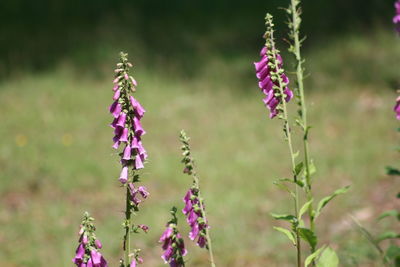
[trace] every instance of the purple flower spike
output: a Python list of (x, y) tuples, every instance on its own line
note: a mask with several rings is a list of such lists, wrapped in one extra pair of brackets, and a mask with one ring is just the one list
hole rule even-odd
[[(123, 165), (125, 173), (125, 167), (137, 170), (144, 168), (144, 162), (147, 158), (147, 154), (141, 142), (141, 136), (146, 133), (141, 124), (141, 120), (145, 112), (145, 110), (137, 100), (132, 95), (136, 90), (137, 82), (129, 73), (130, 69), (133, 65), (127, 61), (126, 54), (121, 53), (121, 62), (117, 64), (117, 68), (115, 70), (115, 75), (113, 91), (115, 92), (112, 100), (114, 100), (109, 109), (110, 112), (114, 118), (110, 126), (114, 129), (113, 146), (114, 149), (119, 149), (121, 143), (126, 143), (121, 152), (121, 164)], [(126, 183), (129, 178), (122, 174), (119, 181)]]
[[(274, 74), (272, 67), (271, 70), (268, 65), (269, 62), (273, 62), (275, 59), (279, 68), (282, 68), (283, 63), (282, 58), (279, 54), (276, 54), (276, 58), (268, 54), (268, 49), (265, 45), (261, 50), (260, 54), (261, 58), (259, 62), (254, 63), (256, 71), (256, 76), (259, 80), (259, 87), (266, 96), (263, 100), (264, 104), (266, 105), (270, 112), (270, 118), (273, 118), (280, 113), (277, 108), (281, 101), (281, 97), (276, 94), (274, 87), (279, 87), (280, 85), (278, 79), (272, 80), (272, 78), (276, 72), (276, 70)], [(293, 93), (286, 85), (284, 91), (284, 101), (289, 102), (293, 97)], [(290, 83), (288, 78), (283, 72), (280, 76), (282, 83), (286, 84)], [(279, 90), (276, 91), (279, 92)]]
[(93, 223), (94, 219), (90, 217), (88, 213), (86, 212), (83, 219), (80, 231), (79, 232), (80, 236), (79, 240), (80, 244), (78, 246), (74, 259), (72, 260), (75, 265), (79, 267), (90, 267), (88, 266), (97, 267), (108, 267), (107, 262), (99, 251), (102, 247), (101, 243), (96, 237), (94, 233), (95, 227)]
[(161, 257), (164, 261), (164, 263), (168, 264), (172, 267), (176, 266), (177, 267), (184, 267), (184, 261), (183, 256), (187, 255), (187, 251), (185, 248), (184, 242), (177, 228), (177, 223), (176, 212), (177, 210), (174, 206), (171, 211), (173, 218), (167, 223), (167, 227), (160, 238), (159, 242), (163, 244), (162, 245), (163, 253)]

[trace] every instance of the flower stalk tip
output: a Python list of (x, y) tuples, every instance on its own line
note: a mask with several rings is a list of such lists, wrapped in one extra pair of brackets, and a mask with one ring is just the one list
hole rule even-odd
[(99, 250), (103, 247), (100, 241), (99, 241), (94, 233), (96, 229), (94, 225), (94, 219), (90, 216), (88, 212), (85, 212), (80, 228), (79, 233), (79, 244), (76, 250), (76, 255), (72, 260), (75, 265), (79, 267), (108, 267), (107, 262)]

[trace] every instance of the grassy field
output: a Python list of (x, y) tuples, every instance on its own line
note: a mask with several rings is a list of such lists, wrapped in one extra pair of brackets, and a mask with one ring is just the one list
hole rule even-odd
[[(198, 163), (202, 189), (205, 196), (218, 266), (293, 266), (294, 250), (279, 233), (273, 231), (271, 226), (279, 224), (270, 218), (269, 212), (291, 211), (287, 195), (272, 185), (273, 180), (290, 175), (290, 163), (279, 120), (270, 120), (254, 76), (252, 62), (258, 58), (255, 50), (254, 55), (225, 58), (211, 55), (207, 65), (198, 68), (194, 76), (176, 70), (172, 64), (148, 69), (145, 63), (135, 62), (133, 53), (130, 59), (137, 64), (134, 76), (139, 82), (137, 96), (147, 111), (142, 123), (148, 133), (143, 140), (149, 154), (149, 161), (143, 172), (143, 181), (151, 195), (136, 220), (149, 225), (151, 229), (147, 235), (134, 236), (134, 245), (142, 248), (146, 266), (163, 266), (158, 239), (168, 218), (171, 205), (183, 208), (181, 199), (192, 181), (182, 173), (178, 134), (183, 127), (192, 138), (193, 153)], [(108, 125), (111, 120), (108, 110), (112, 95), (112, 65), (94, 75), (81, 73), (67, 62), (53, 70), (40, 73), (21, 73), (0, 84), (0, 170), (0, 266), (70, 266), (78, 238), (77, 233), (82, 213), (88, 209), (96, 219), (98, 236), (104, 245), (103, 251), (112, 266), (117, 266), (121, 246), (124, 193), (118, 184), (119, 166), (117, 157), (111, 147), (112, 130)], [(384, 167), (399, 160), (394, 148), (399, 142), (394, 130), (398, 125), (392, 109), (396, 95), (394, 90), (399, 83), (400, 44), (392, 32), (377, 32), (373, 34), (346, 37), (321, 43), (307, 51), (308, 69), (312, 76), (307, 79), (307, 93), (312, 130), (311, 149), (317, 168), (315, 191), (319, 198), (344, 185), (351, 185), (350, 192), (330, 203), (317, 223), (322, 244), (328, 242), (338, 251), (343, 266), (380, 266), (375, 251), (349, 223), (348, 214), (352, 214), (375, 233), (390, 226), (373, 220), (384, 209), (392, 208), (399, 182), (384, 175)], [(206, 266), (207, 253), (185, 240), (189, 249), (188, 266)], [(180, 216), (181, 230), (187, 233), (184, 218)]]

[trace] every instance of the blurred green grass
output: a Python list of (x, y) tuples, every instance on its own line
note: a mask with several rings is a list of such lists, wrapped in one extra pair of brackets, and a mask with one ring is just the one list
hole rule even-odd
[[(291, 210), (287, 196), (272, 185), (274, 179), (290, 175), (287, 147), (282, 138), (281, 121), (268, 119), (268, 112), (263, 106), (251, 63), (258, 58), (256, 51), (253, 57), (244, 56), (229, 58), (210, 56), (205, 66), (189, 77), (177, 71), (172, 63), (153, 69), (129, 56), (136, 65), (134, 75), (139, 82), (137, 97), (148, 111), (142, 121), (147, 133), (143, 142), (149, 153), (149, 161), (143, 172), (143, 182), (151, 192), (151, 198), (145, 202), (136, 221), (150, 225), (150, 234), (134, 237), (134, 245), (142, 248), (147, 266), (163, 266), (160, 256), (161, 250), (157, 243), (172, 204), (182, 208), (181, 199), (191, 182), (181, 171), (178, 133), (183, 127), (192, 138), (193, 153), (197, 159), (203, 192), (206, 199), (218, 266), (291, 266), (294, 260), (293, 249), (280, 234), (272, 231), (272, 226), (278, 224), (269, 217), (269, 211)], [(2, 125), (0, 129), (0, 198), (1, 202), (0, 217), (0, 266), (69, 266), (77, 243), (77, 230), (83, 212), (88, 209), (96, 219), (98, 236), (104, 244), (104, 253), (114, 267), (120, 256), (124, 194), (118, 183), (119, 165), (115, 153), (111, 148), (112, 129), (107, 126), (111, 120), (107, 107), (111, 102), (112, 65), (93, 76), (76, 70), (66, 61), (51, 71), (38, 74), (21, 73), (0, 84), (0, 109)], [(376, 227), (372, 217), (386, 207), (390, 207), (396, 185), (384, 175), (384, 166), (395, 163), (398, 158), (393, 148), (398, 140), (394, 130), (398, 125), (392, 109), (396, 95), (393, 90), (399, 85), (400, 47), (395, 43), (399, 41), (392, 32), (378, 31), (369, 35), (354, 35), (323, 43), (307, 52), (307, 67), (312, 76), (307, 78), (310, 119), (313, 128), (311, 136), (312, 154), (317, 166), (315, 192), (319, 198), (341, 186), (352, 184), (351, 192), (330, 204), (318, 223), (322, 243), (331, 240), (331, 245), (337, 248), (344, 266), (379, 266), (375, 252), (348, 222), (347, 213), (353, 213), (360, 217), (367, 226)], [(189, 252), (187, 259), (190, 266), (205, 266), (207, 254), (187, 241)], [(180, 229), (187, 232), (182, 215)]]

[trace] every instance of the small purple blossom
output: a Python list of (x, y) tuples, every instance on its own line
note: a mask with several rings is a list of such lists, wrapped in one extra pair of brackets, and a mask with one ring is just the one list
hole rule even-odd
[(94, 233), (95, 227), (93, 223), (94, 219), (86, 212), (83, 219), (80, 229), (79, 234), (80, 235), (78, 248), (77, 246), (75, 257), (72, 260), (74, 264), (79, 267), (108, 267), (107, 262), (100, 252), (99, 250), (102, 246), (101, 242), (97, 239)]
[(167, 227), (160, 238), (159, 242), (162, 243), (163, 254), (161, 257), (165, 263), (170, 265), (172, 267), (181, 267), (185, 266), (183, 256), (187, 255), (187, 250), (185, 249), (184, 242), (177, 228), (177, 223), (176, 212), (177, 210), (174, 206), (171, 211), (173, 218), (167, 223)]
[(394, 5), (396, 10), (396, 13), (394, 17), (393, 18), (393, 23), (395, 24), (396, 30), (400, 35), (400, 0), (399, 0), (397, 1), (396, 1)]

